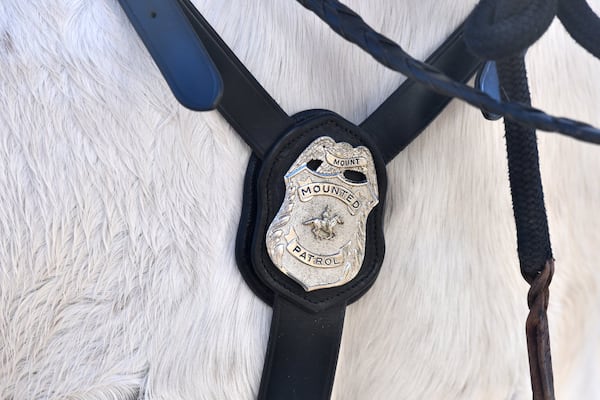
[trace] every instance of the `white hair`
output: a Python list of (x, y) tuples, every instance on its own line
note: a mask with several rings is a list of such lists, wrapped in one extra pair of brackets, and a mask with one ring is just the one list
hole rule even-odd
[[(0, 399), (252, 399), (257, 395), (272, 310), (251, 293), (234, 265), (234, 240), (241, 206), (242, 185), (249, 149), (217, 112), (193, 113), (179, 106), (116, 1), (51, 0), (43, 1), (1, 0), (0, 17)], [(502, 123), (485, 121), (478, 110), (454, 100), (420, 137), (390, 163), (385, 225), (387, 252), (379, 279), (366, 295), (347, 310), (333, 399), (530, 399), (525, 330), (527, 284), (519, 274)], [(289, 114), (312, 108), (328, 108), (358, 124), (404, 80), (343, 40), (295, 1), (195, 0), (195, 4), (254, 75)], [(540, 159), (556, 267), (549, 307), (549, 315), (557, 397), (561, 399), (600, 398), (600, 274), (596, 273), (600, 240), (600, 148), (548, 133), (539, 133)], [(600, 82), (597, 78), (598, 62), (577, 46), (557, 22), (527, 55), (534, 106), (600, 126)], [(421, 60), (431, 53), (473, 8), (475, 1), (381, 0), (377, 2), (346, 1), (370, 23)]]

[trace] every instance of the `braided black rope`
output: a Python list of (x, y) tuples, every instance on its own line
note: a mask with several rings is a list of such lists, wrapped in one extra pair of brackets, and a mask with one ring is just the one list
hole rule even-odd
[[(530, 97), (523, 54), (530, 45), (544, 33), (556, 15), (559, 0), (481, 0), (466, 25), (467, 43), (474, 53), (485, 59), (495, 60), (504, 102), (497, 101), (478, 91), (453, 81), (428, 65), (412, 58), (391, 40), (374, 31), (353, 11), (334, 0), (297, 0), (303, 5), (313, 11), (335, 31), (366, 51), (382, 64), (411, 78), (444, 95), (459, 98), (474, 106), (505, 117), (505, 125), (511, 192), (517, 232), (518, 252), (522, 276), (531, 284), (528, 300), (530, 311), (526, 325), (532, 387), (534, 400), (554, 400), (553, 378), (547, 316), (549, 287), (554, 267), (540, 171), (535, 128), (563, 133), (578, 139), (600, 144), (598, 130), (587, 125), (567, 119), (553, 117), (530, 107)], [(586, 4), (584, 0), (575, 0)]]
[[(505, 118), (505, 126), (509, 176), (517, 236), (519, 262), (522, 275), (531, 286), (528, 297), (530, 312), (527, 319), (526, 328), (533, 400), (554, 400), (553, 377), (547, 316), (548, 297), (553, 268), (553, 259), (539, 163), (536, 130)], [(531, 103), (523, 53), (545, 30), (556, 14), (557, 4), (555, 0), (534, 0), (524, 2), (520, 0), (481, 0), (471, 15), (465, 29), (465, 40), (475, 54), (483, 58), (495, 60), (503, 99), (527, 105)]]
[(316, 14), (336, 32), (347, 40), (357, 45), (367, 52), (382, 64), (424, 85), (431, 90), (444, 95), (458, 98), (476, 107), (518, 122), (526, 126), (552, 132), (558, 132), (576, 139), (600, 145), (600, 130), (587, 124), (566, 118), (550, 116), (539, 109), (513, 102), (504, 102), (495, 100), (482, 92), (454, 81), (439, 71), (424, 63), (411, 57), (398, 45), (391, 40), (373, 30), (362, 18), (349, 8), (335, 0), (296, 0), (302, 5)]
[[(523, 54), (534, 42), (538, 40), (549, 27), (557, 12), (557, 0), (534, 0), (530, 1), (516, 0), (481, 0), (476, 6), (467, 20), (465, 28), (465, 41), (470, 50), (476, 55), (486, 60), (498, 60), (516, 54)], [(498, 14), (505, 14), (504, 18), (498, 18)]]
[[(509, 177), (517, 235), (518, 253), (522, 275), (531, 285), (528, 297), (530, 311), (526, 326), (532, 388), (534, 400), (554, 400), (554, 393), (546, 310), (548, 305), (548, 286), (551, 280), (552, 252), (540, 172), (536, 134), (535, 130), (505, 119), (505, 125), (509, 172)], [(497, 68), (503, 95), (529, 105), (530, 99), (524, 60), (522, 56), (512, 56), (497, 62)]]
[(579, 44), (596, 57), (600, 59), (600, 41), (598, 37), (600, 33), (600, 19), (588, 5), (585, 0), (559, 0), (558, 17), (563, 25), (569, 33)]
[[(536, 134), (535, 130), (510, 120), (505, 120), (506, 141), (508, 160), (509, 177), (517, 235), (518, 251), (521, 271), (526, 280), (531, 281), (543, 268), (547, 260), (552, 258), (552, 254), (540, 172)], [(497, 62), (498, 75), (504, 96), (509, 97), (524, 104), (530, 104), (530, 96), (527, 82), (525, 64), (522, 57), (515, 56)]]

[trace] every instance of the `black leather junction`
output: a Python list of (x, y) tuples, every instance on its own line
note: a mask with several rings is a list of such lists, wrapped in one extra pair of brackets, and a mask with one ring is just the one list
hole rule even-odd
[[(215, 77), (202, 70), (189, 72), (185, 63), (199, 63), (194, 57), (172, 57), (171, 44), (182, 42), (199, 44), (194, 50), (196, 58), (204, 56), (202, 44), (208, 54), (207, 59), (216, 66), (223, 80), (224, 92), (218, 103), (218, 110), (253, 150), (246, 173), (243, 204), (236, 242), (236, 257), (239, 269), (253, 292), (274, 308), (271, 329), (259, 395), (259, 399), (288, 399), (327, 400), (331, 394), (342, 330), (345, 308), (368, 290), (378, 275), (384, 256), (383, 220), (384, 204), (387, 183), (385, 165), (420, 133), (441, 111), (451, 99), (434, 93), (411, 81), (404, 82), (359, 128), (331, 111), (311, 110), (289, 117), (256, 80), (221, 39), (189, 0), (119, 0), (179, 101), (186, 106), (204, 103), (206, 88), (199, 87)], [(357, 276), (344, 286), (306, 292), (301, 286), (278, 270), (267, 255), (265, 243), (266, 230), (281, 205), (285, 191), (284, 176), (292, 164), (310, 143), (321, 136), (329, 136), (336, 141), (369, 148), (374, 159), (379, 191), (379, 203), (371, 212), (367, 220), (364, 262)], [(427, 61), (464, 83), (473, 75), (479, 64), (478, 60), (466, 51), (462, 38), (462, 27), (459, 27)], [(182, 93), (180, 89), (187, 81), (195, 89)], [(195, 94), (199, 99), (188, 99)]]
[[(250, 162), (245, 184), (244, 205), (237, 241), (237, 258), (238, 266), (249, 284), (255, 292), (268, 302), (272, 301), (272, 295), (262, 287), (266, 286), (291, 302), (307, 310), (318, 312), (342, 304), (348, 304), (356, 300), (373, 284), (378, 273), (384, 256), (384, 244), (382, 224), (384, 203), (387, 183), (384, 161), (368, 137), (362, 130), (334, 113), (326, 111), (312, 111), (311, 115), (286, 133), (262, 162), (253, 157)], [(271, 261), (266, 251), (265, 239), (267, 228), (281, 206), (285, 193), (284, 175), (303, 150), (313, 141), (322, 136), (329, 136), (337, 142), (345, 142), (355, 146), (361, 145), (371, 149), (377, 174), (379, 193), (379, 203), (371, 212), (367, 221), (365, 254), (363, 263), (359, 273), (352, 281), (340, 287), (323, 289), (307, 292), (298, 284), (277, 269)]]
[[(254, 154), (249, 161), (244, 188), (244, 199), (236, 246), (236, 255), (238, 267), (254, 293), (273, 306), (273, 317), (258, 399), (288, 399), (325, 400), (329, 399), (333, 385), (346, 305), (356, 300), (370, 288), (379, 273), (384, 254), (383, 213), (386, 185), (385, 163), (369, 138), (362, 130), (332, 112), (320, 110), (311, 110), (296, 116), (297, 124), (284, 135), (262, 162)], [(360, 272), (353, 280), (343, 286), (307, 292), (297, 283), (279, 271), (273, 264), (267, 253), (265, 244), (266, 230), (281, 205), (285, 192), (284, 176), (293, 162), (310, 143), (321, 136), (329, 136), (337, 142), (345, 142), (356, 146), (360, 145), (371, 148), (377, 174), (380, 202), (371, 212), (367, 220), (365, 256)]]

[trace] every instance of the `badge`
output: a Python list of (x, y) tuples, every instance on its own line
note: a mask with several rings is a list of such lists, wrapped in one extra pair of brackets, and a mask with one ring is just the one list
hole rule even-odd
[(347, 143), (337, 143), (329, 137), (324, 136), (313, 141), (300, 155), (284, 176), (286, 192), (282, 205), (266, 232), (266, 247), (273, 264), (282, 272), (297, 282), (307, 291), (344, 285), (350, 281), (358, 274), (364, 259), (366, 237), (365, 228), (369, 213), (378, 203), (378, 190), (376, 173), (373, 159), (369, 150), (363, 146), (354, 147)]

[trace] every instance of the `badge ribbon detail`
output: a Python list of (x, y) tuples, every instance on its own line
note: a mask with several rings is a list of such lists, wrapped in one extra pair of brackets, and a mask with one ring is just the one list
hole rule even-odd
[(286, 194), (282, 204), (266, 233), (266, 245), (269, 256), (277, 268), (298, 283), (307, 291), (340, 286), (352, 280), (359, 273), (364, 257), (366, 237), (365, 228), (369, 213), (378, 203), (378, 192), (377, 179), (373, 159), (369, 150), (363, 146), (354, 147), (347, 143), (337, 143), (329, 137), (323, 136), (312, 142), (300, 155), (285, 175)]

